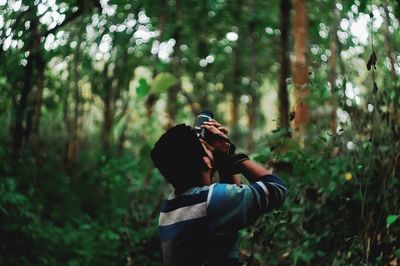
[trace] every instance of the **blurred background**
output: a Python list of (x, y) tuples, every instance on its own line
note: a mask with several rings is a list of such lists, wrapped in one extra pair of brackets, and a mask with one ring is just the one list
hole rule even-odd
[(399, 28), (400, 2), (391, 0), (322, 0), (318, 1), (292, 0), (269, 1), (253, 0), (150, 0), (134, 1), (110, 0), (0, 0), (0, 264), (8, 265), (161, 265), (157, 220), (162, 201), (172, 190), (151, 163), (149, 152), (158, 137), (170, 126), (180, 123), (192, 125), (198, 112), (204, 109), (213, 111), (217, 120), (228, 127), (230, 137), (240, 149), (262, 164), (272, 167), (289, 184), (289, 195), (284, 207), (258, 221), (252, 228), (241, 232), (241, 254), (245, 265), (398, 265), (400, 261), (400, 181), (399, 177), (400, 125), (399, 103), (400, 93), (400, 33)]

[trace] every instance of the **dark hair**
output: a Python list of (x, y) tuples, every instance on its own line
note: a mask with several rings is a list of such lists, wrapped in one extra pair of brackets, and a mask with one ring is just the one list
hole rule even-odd
[(151, 157), (155, 165), (168, 182), (172, 184), (176, 190), (183, 191), (189, 188), (197, 185), (202, 177), (202, 171), (207, 168), (202, 158), (206, 154), (195, 132), (191, 127), (184, 124), (180, 124), (171, 128), (165, 132), (155, 144), (151, 152)]

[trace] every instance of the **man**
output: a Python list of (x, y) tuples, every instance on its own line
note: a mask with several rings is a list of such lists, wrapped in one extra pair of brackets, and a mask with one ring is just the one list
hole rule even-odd
[[(250, 160), (247, 155), (235, 153), (235, 147), (227, 137), (227, 130), (214, 120), (210, 120), (202, 125), (209, 137), (201, 139), (192, 128), (183, 124), (173, 127), (161, 136), (151, 152), (151, 156), (155, 165), (170, 184), (174, 187), (175, 191), (162, 207), (159, 220), (160, 237), (162, 246), (164, 265), (240, 265), (239, 252), (238, 231), (253, 224), (257, 218), (282, 204), (287, 192), (286, 184), (270, 171)], [(235, 173), (242, 173), (249, 181), (251, 185), (241, 185)], [(225, 183), (213, 183), (212, 179), (214, 174), (218, 170), (221, 178)]]

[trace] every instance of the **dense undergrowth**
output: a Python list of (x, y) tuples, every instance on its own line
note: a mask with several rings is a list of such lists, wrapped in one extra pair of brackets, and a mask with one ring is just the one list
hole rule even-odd
[[(280, 176), (289, 184), (289, 195), (283, 207), (277, 211), (260, 219), (252, 228), (242, 231), (242, 256), (247, 265), (349, 265), (386, 264), (398, 262), (400, 254), (399, 233), (399, 196), (398, 161), (399, 153), (398, 128), (383, 120), (379, 120), (367, 133), (360, 134), (355, 124), (334, 135), (312, 126), (305, 141), (307, 147), (301, 148), (294, 139), (285, 137), (283, 130), (277, 130), (260, 141), (251, 156), (261, 163), (271, 165)], [(0, 200), (1, 234), (0, 257), (3, 265), (107, 265), (160, 265), (161, 259), (157, 227), (158, 210), (162, 200), (171, 190), (153, 168), (148, 157), (150, 143), (144, 143), (133, 152), (107, 159), (103, 156), (94, 143), (87, 142), (74, 166), (75, 172), (68, 172), (64, 166), (64, 159), (56, 138), (48, 138), (42, 145), (40, 156), (35, 158), (32, 152), (26, 151), (18, 165), (19, 169), (10, 169), (8, 149), (1, 149), (2, 175), (0, 182)], [(375, 114), (366, 114), (366, 120)]]

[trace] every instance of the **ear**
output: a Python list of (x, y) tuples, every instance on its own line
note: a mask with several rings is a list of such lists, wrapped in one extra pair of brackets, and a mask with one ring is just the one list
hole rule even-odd
[(210, 170), (211, 168), (212, 170), (212, 163), (209, 157), (205, 156), (202, 157), (202, 158), (204, 162)]

